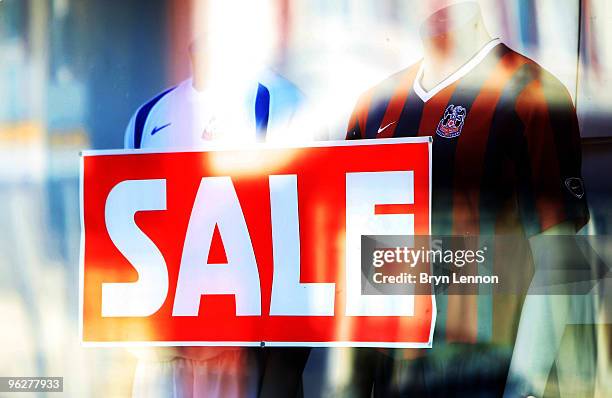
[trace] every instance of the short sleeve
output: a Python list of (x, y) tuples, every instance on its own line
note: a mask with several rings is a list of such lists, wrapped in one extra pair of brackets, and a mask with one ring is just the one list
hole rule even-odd
[(348, 124), (345, 140), (353, 140), (360, 139), (364, 138), (365, 124), (367, 108), (365, 103), (366, 99), (365, 100), (366, 93), (360, 97), (355, 106), (353, 110)]
[(516, 160), (518, 191), (517, 198), (523, 224), (529, 236), (533, 236), (561, 223), (568, 222), (572, 223), (577, 231), (588, 222), (589, 217), (584, 184), (581, 173), (581, 142), (578, 122), (575, 109), (567, 89), (553, 76), (543, 72), (542, 76), (528, 84), (517, 98), (516, 111), (523, 126), (523, 131)]
[(125, 131), (124, 136), (124, 148), (127, 149), (134, 149), (135, 147), (134, 139), (135, 137), (135, 126), (136, 112), (131, 118)]

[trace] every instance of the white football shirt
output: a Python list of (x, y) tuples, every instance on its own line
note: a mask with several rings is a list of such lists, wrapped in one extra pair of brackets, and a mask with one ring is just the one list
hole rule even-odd
[[(303, 99), (301, 92), (291, 83), (278, 75), (268, 73), (262, 80), (239, 92), (213, 91), (199, 92), (193, 86), (192, 79), (185, 80), (177, 86), (161, 93), (140, 107), (132, 117), (125, 132), (124, 145), (126, 149), (163, 149), (184, 150), (203, 149), (212, 142), (250, 142), (261, 141), (284, 132)], [(153, 352), (135, 351), (140, 358), (137, 368), (133, 388), (133, 397), (256, 397), (258, 393), (259, 371), (253, 349), (234, 347), (181, 347), (179, 351), (169, 348), (165, 354), (163, 348)]]

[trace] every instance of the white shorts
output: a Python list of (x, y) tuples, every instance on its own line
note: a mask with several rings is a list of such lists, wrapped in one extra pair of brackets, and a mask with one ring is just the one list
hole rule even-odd
[(229, 350), (209, 359), (203, 360), (196, 360), (184, 358), (176, 358), (167, 361), (145, 360), (140, 360), (137, 365), (132, 392), (132, 398), (165, 398), (218, 397), (229, 398), (256, 397), (258, 393), (260, 372), (254, 350), (246, 349)]

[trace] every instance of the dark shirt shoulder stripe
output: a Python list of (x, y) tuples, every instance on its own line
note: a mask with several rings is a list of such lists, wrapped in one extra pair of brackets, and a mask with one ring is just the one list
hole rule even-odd
[(364, 139), (365, 137), (365, 127), (373, 89), (370, 89), (360, 96), (350, 118), (346, 138), (347, 140)]
[(257, 138), (259, 141), (263, 141), (266, 135), (269, 121), (270, 103), (270, 93), (269, 89), (265, 86), (259, 82), (256, 96), (255, 107), (256, 129)]
[(134, 140), (134, 149), (140, 149), (141, 147), (143, 134), (146, 121), (153, 107), (167, 94), (175, 89), (177, 87), (173, 87), (159, 94), (139, 108), (137, 112), (135, 123)]
[(497, 61), (497, 65), (491, 70), (476, 97), (470, 107), (470, 111), (466, 117), (463, 131), (457, 143), (455, 162), (454, 193), (455, 197), (453, 215), (453, 225), (454, 233), (463, 234), (467, 233), (476, 234), (480, 233), (480, 221), (479, 202), (486, 150), (490, 136), (492, 120), (504, 89), (516, 72), (522, 65), (516, 62), (515, 55), (504, 46), (503, 51)]
[[(535, 204), (533, 187), (523, 182), (531, 180), (532, 170), (524, 133), (524, 125), (515, 110), (518, 95), (531, 83), (537, 74), (536, 70), (539, 66), (528, 61), (517, 68), (503, 90), (491, 122), (491, 126), (483, 163), (483, 173), (481, 179), (480, 212), (480, 234), (494, 234), (498, 217), (503, 214), (501, 207), (504, 203), (502, 198), (508, 195), (510, 191), (517, 188), (518, 202), (524, 204), (520, 210), (524, 228), (530, 236), (534, 233), (528, 232), (538, 229), (538, 214)], [(508, 186), (502, 187), (509, 192), (502, 192), (498, 183), (499, 178), (503, 175), (506, 162), (513, 164), (516, 169), (517, 187)]]
[(363, 138), (376, 138), (379, 128), (380, 128), (393, 96), (398, 87), (401, 83), (402, 79), (405, 75), (406, 71), (397, 73), (384, 81), (372, 89), (372, 93), (364, 129), (363, 134)]
[(394, 76), (393, 79), (396, 80), (395, 87), (386, 110), (376, 136), (378, 138), (383, 138), (394, 137), (396, 129), (400, 123), (401, 117), (409, 100), (417, 96), (412, 89), (413, 85), (418, 69), (418, 64), (410, 67)]

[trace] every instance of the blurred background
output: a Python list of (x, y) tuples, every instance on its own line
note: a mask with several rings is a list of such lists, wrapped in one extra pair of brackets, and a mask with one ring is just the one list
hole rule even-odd
[[(418, 34), (420, 22), (433, 11), (454, 2), (442, 0), (209, 0), (205, 12), (199, 0), (0, 0), (0, 315), (0, 376), (65, 376), (64, 389), (71, 396), (129, 396), (136, 360), (123, 349), (80, 348), (77, 335), (78, 307), (79, 207), (78, 190), (79, 150), (122, 148), (124, 131), (133, 112), (150, 97), (190, 76), (188, 48), (194, 38), (205, 33), (213, 23), (223, 27), (222, 40), (252, 45), (255, 32), (266, 65), (294, 82), (308, 98), (302, 121), (307, 122), (313, 138), (343, 139), (348, 117), (359, 94), (382, 79), (420, 59), (422, 51)], [(602, 238), (593, 245), (604, 258), (612, 258), (612, 246), (606, 238), (612, 225), (612, 178), (607, 174), (612, 167), (612, 4), (607, 0), (480, 0), (487, 29), (512, 48), (538, 61), (566, 85), (577, 107), (583, 139), (583, 172), (593, 219), (581, 233)], [(598, 322), (598, 358), (586, 378), (586, 390), (599, 397), (611, 388), (609, 315), (603, 311)], [(312, 354), (305, 373), (306, 396), (318, 395), (327, 389), (316, 373), (328, 368), (327, 384), (346, 379), (339, 354), (328, 357), (319, 351)], [(565, 346), (566, 356), (580, 348)], [(551, 387), (548, 392), (553, 396), (559, 392)]]

